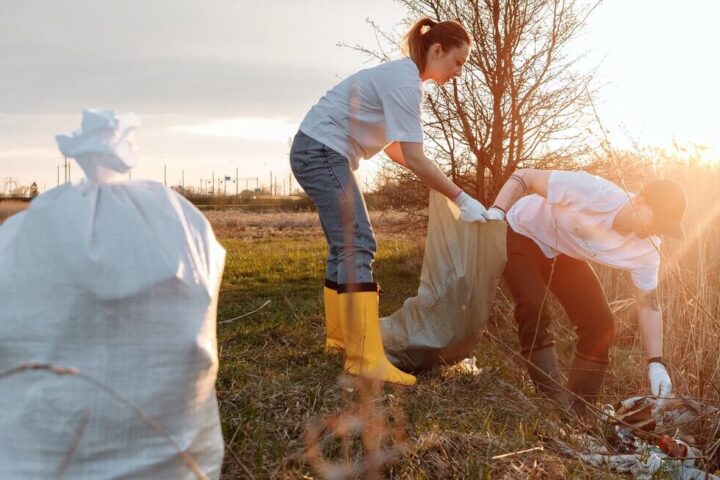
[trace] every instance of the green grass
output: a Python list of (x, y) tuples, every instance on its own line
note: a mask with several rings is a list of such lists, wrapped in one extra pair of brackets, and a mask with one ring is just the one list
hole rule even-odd
[[(218, 320), (233, 318), (256, 309), (270, 299), (268, 306), (239, 320), (219, 326), (220, 369), (218, 391), (227, 450), (223, 478), (319, 478), (318, 464), (307, 461), (306, 429), (324, 421), (326, 426), (351, 414), (363, 415), (367, 426), (376, 421), (386, 429), (374, 437), (384, 450), (396, 453), (382, 473), (394, 478), (567, 478), (616, 478), (609, 474), (560, 457), (547, 449), (493, 461), (492, 456), (541, 445), (543, 435), (559, 434), (548, 421), (548, 409), (538, 401), (503, 347), (489, 340), (478, 347), (476, 354), (483, 372), (478, 376), (421, 373), (417, 387), (389, 387), (362, 400), (362, 388), (350, 394), (338, 385), (342, 372), (341, 355), (325, 353), (321, 294), (324, 276), (325, 242), (321, 237), (279, 237), (249, 241), (224, 239), (228, 254), (219, 305)], [(416, 292), (422, 261), (422, 243), (399, 235), (381, 235), (374, 276), (382, 284), (381, 315), (389, 315)], [(347, 444), (326, 429), (321, 443), (323, 455), (331, 464), (364, 460), (359, 434), (349, 434)], [(497, 317), (491, 328), (493, 334), (512, 344), (514, 335)], [(370, 408), (372, 415), (363, 413), (363, 407)]]

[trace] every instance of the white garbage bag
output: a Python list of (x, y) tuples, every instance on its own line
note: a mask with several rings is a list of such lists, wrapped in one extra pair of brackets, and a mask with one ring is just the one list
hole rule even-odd
[[(42, 479), (55, 478), (99, 479), (118, 478), (151, 479), (220, 478), (223, 447), (215, 388), (218, 365), (216, 337), (216, 309), (225, 253), (204, 216), (184, 198), (159, 183), (144, 181), (111, 182), (113, 175), (133, 165), (131, 134), (138, 124), (134, 117), (118, 117), (113, 112), (84, 111), (82, 130), (57, 140), (63, 152), (76, 157), (89, 178), (73, 184), (65, 184), (36, 198), (27, 210), (12, 217), (0, 227), (0, 460), (0, 478)], [(65, 374), (44, 369), (20, 370), (11, 375), (1, 373), (29, 363), (76, 369)]]
[(380, 319), (385, 352), (391, 362), (405, 371), (418, 371), (440, 364), (451, 364), (470, 355), (480, 339), (482, 330), (487, 320), (506, 261), (506, 222), (471, 223), (460, 221), (458, 208), (438, 192), (431, 191), (430, 197), (428, 229), (418, 296), (407, 299), (401, 308), (390, 316)]

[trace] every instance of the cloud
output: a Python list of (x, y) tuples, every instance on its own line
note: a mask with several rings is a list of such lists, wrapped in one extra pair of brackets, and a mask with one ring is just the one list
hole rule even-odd
[(0, 94), (0, 113), (73, 113), (91, 105), (127, 111), (192, 114), (207, 116), (268, 115), (300, 116), (333, 84), (356, 69), (364, 59), (360, 54), (335, 46), (338, 41), (363, 43), (370, 30), (361, 17), (356, 18), (351, 29), (342, 22), (329, 21), (333, 14), (349, 15), (349, 10), (363, 10), (346, 2), (279, 0), (273, 9), (247, 0), (201, 4), (190, 0), (167, 0), (112, 2), (77, 0), (62, 2), (25, 0), (16, 2), (0, 2)]
[(183, 125), (171, 128), (172, 131), (187, 134), (204, 136), (227, 137), (239, 140), (263, 142), (287, 142), (297, 130), (299, 124), (284, 117), (269, 118), (263, 117), (248, 116), (222, 119), (193, 125)]
[(0, 75), (0, 112), (23, 114), (55, 112), (72, 114), (90, 106), (110, 108), (120, 111), (140, 111), (150, 113), (166, 113), (210, 115), (219, 116), (266, 114), (299, 116), (317, 100), (331, 84), (333, 74), (323, 67), (308, 67), (297, 70), (288, 70), (281, 65), (269, 66), (227, 63), (211, 59), (157, 59), (119, 59), (109, 64), (85, 63), (80, 59), (50, 62), (40, 69), (24, 60), (16, 59), (12, 68)]
[(269, 170), (287, 168), (287, 143), (305, 113), (328, 89), (355, 70), (368, 66), (365, 55), (335, 46), (339, 42), (373, 45), (372, 29), (364, 22), (367, 15), (382, 23), (397, 22), (405, 8), (389, 0), (276, 0), (269, 2), (230, 0), (203, 3), (192, 0), (128, 0), (121, 2), (89, 0), (0, 0), (0, 153), (0, 175), (13, 175), (25, 183), (36, 181), (55, 183), (59, 155), (53, 136), (71, 132), (79, 126), (81, 110), (88, 107), (113, 109), (119, 112), (136, 112), (144, 123), (138, 135), (146, 178), (162, 178), (163, 163), (185, 169), (187, 178), (232, 166), (245, 170), (245, 176), (264, 175)]
[(19, 148), (15, 149), (6, 149), (0, 150), (0, 160), (15, 160), (27, 157), (33, 157), (44, 156), (50, 158), (59, 157), (57, 149), (43, 148)]

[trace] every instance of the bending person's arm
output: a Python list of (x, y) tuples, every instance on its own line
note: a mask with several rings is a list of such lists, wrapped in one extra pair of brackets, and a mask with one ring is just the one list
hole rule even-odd
[(503, 214), (497, 218), (491, 215), (491, 219), (501, 219), (519, 199), (526, 195), (535, 194), (545, 197), (547, 196), (549, 177), (553, 170), (519, 169), (512, 174), (503, 186), (497, 196), (490, 211), (492, 213), (494, 208)]
[(670, 378), (662, 361), (663, 343), (663, 320), (656, 289), (646, 290), (635, 288), (635, 295), (638, 306), (638, 325), (645, 352), (648, 358), (648, 378), (650, 383), (652, 395), (658, 397), (666, 397), (671, 393), (672, 387)]
[(437, 191), (456, 203), (461, 211), (461, 219), (468, 221), (477, 221), (484, 222), (486, 210), (482, 204), (468, 195), (443, 174), (436, 164), (426, 157), (423, 150), (423, 144), (416, 142), (393, 142), (384, 149), (385, 153), (395, 162), (411, 170), (427, 187)]

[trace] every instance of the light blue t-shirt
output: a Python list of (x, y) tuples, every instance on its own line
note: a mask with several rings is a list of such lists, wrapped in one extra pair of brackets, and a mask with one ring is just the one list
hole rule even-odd
[(347, 157), (353, 169), (357, 169), (361, 158), (368, 159), (393, 142), (423, 142), (421, 111), (423, 95), (418, 67), (409, 58), (384, 63), (355, 73), (328, 91), (308, 113), (300, 125), (302, 132)]

